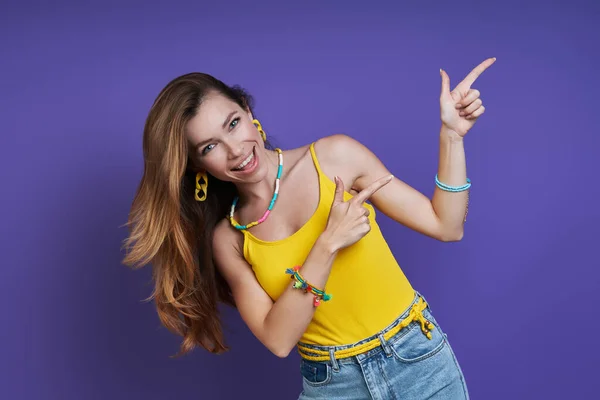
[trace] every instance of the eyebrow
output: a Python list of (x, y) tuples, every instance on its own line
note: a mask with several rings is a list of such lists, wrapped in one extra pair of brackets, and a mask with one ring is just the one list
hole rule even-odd
[[(231, 119), (236, 113), (238, 111), (233, 111), (227, 116), (223, 124), (222, 125), (222, 129), (225, 129), (228, 123)], [(195, 147), (196, 151), (202, 146), (205, 144), (214, 140), (212, 137), (199, 143), (195, 145)]]
[(232, 117), (237, 111), (234, 111), (230, 113), (225, 120), (222, 126), (223, 129), (225, 129), (229, 121)]

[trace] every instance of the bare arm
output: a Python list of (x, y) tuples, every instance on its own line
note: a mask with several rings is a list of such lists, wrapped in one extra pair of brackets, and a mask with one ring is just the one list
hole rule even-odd
[[(459, 186), (464, 185), (467, 181), (465, 150), (463, 139), (446, 128), (442, 126), (440, 133), (439, 164), (438, 169), (438, 179), (445, 184), (453, 186)], [(468, 191), (458, 192), (451, 192), (445, 191), (435, 186), (434, 193), (431, 201), (433, 208), (441, 222), (454, 240), (459, 240), (463, 237), (465, 217), (468, 203)]]
[[(214, 257), (220, 272), (229, 284), (240, 315), (251, 331), (271, 352), (280, 357), (286, 357), (297, 343), (306, 330), (314, 315), (313, 295), (294, 289), (290, 283), (278, 299), (274, 303), (257, 281), (251, 267), (246, 261), (243, 256), (241, 235), (232, 228), (227, 220), (223, 220), (216, 228), (213, 241)], [(370, 231), (367, 215), (368, 211), (363, 205), (364, 201), (372, 194), (391, 181), (389, 177), (383, 177), (374, 182), (362, 192), (347, 202), (343, 201), (344, 185), (338, 180), (334, 199), (325, 231), (316, 240), (300, 270), (305, 279), (318, 288), (326, 287), (332, 264), (339, 250), (356, 242)]]
[[(392, 219), (418, 232), (441, 241), (450, 241), (459, 240), (462, 234), (457, 227), (440, 218), (431, 199), (398, 178), (394, 178), (393, 181), (380, 190), (371, 197), (372, 204), (383, 213)], [(320, 152), (323, 156), (322, 164), (326, 163), (337, 168), (331, 170), (346, 174), (347, 181), (352, 182), (354, 190), (360, 193), (372, 181), (378, 177), (390, 174), (389, 170), (375, 154), (360, 142), (346, 135), (336, 134), (319, 140)], [(458, 157), (454, 153), (460, 149), (454, 148), (442, 150), (444, 165), (449, 162), (459, 163)], [(448, 197), (452, 197), (453, 202), (459, 202), (462, 194), (458, 193), (450, 193)], [(445, 167), (440, 179), (448, 173)], [(453, 166), (456, 171), (460, 174), (460, 167)], [(445, 156), (452, 149), (452, 157)], [(437, 202), (442, 199), (438, 193)]]
[[(399, 179), (395, 178), (393, 182), (373, 196), (373, 205), (394, 220), (416, 231), (442, 241), (457, 241), (463, 238), (468, 192), (447, 192), (434, 185), (435, 191), (431, 200), (426, 196)], [(461, 186), (467, 183), (465, 152), (463, 138), (486, 109), (482, 104), (479, 90), (470, 88), (480, 74), (495, 62), (496, 58), (489, 58), (478, 65), (451, 92), (449, 77), (445, 71), (439, 70), (442, 77), (442, 90), (440, 96), (440, 109), (442, 124), (440, 135), (440, 147), (438, 173), (438, 178), (442, 183), (452, 186)], [(388, 174), (388, 170), (373, 153), (359, 142), (345, 135), (333, 135), (318, 141), (321, 151), (329, 166), (345, 174), (345, 178), (353, 184), (354, 192), (359, 192), (376, 177)]]
[[(293, 290), (291, 283), (274, 303), (258, 282), (250, 266), (244, 258), (239, 241), (239, 233), (233, 232), (231, 228), (222, 223), (218, 227), (215, 233), (213, 244), (215, 260), (220, 271), (230, 286), (239, 312), (241, 317), (258, 340), (272, 352), (279, 357), (286, 357), (304, 333), (314, 314), (313, 297), (299, 290)], [(315, 243), (300, 271), (306, 279), (317, 287), (324, 287), (327, 281), (333, 261), (337, 253), (329, 243), (323, 233)]]

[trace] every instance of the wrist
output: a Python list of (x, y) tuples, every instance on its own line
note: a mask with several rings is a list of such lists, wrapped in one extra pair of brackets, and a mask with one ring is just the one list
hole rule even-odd
[(339, 250), (339, 246), (336, 245), (333, 239), (326, 229), (318, 238), (315, 244), (328, 256), (335, 256)]
[(449, 142), (454, 143), (461, 143), (464, 141), (464, 137), (459, 134), (453, 130), (444, 125), (442, 125), (442, 127), (440, 131), (441, 138), (443, 139), (447, 139)]

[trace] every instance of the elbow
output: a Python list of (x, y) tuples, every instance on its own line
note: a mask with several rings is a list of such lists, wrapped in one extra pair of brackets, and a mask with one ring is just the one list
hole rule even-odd
[(276, 343), (272, 342), (270, 343), (264, 343), (268, 349), (272, 353), (276, 356), (280, 358), (287, 358), (291, 352), (294, 346), (294, 345), (291, 346), (284, 343)]
[(461, 230), (453, 232), (446, 233), (442, 235), (439, 239), (443, 242), (457, 242), (462, 240), (464, 236), (464, 231), (462, 228)]
[(288, 357), (291, 351), (291, 349), (283, 349), (285, 350), (281, 350), (273, 353), (276, 355), (276, 356), (283, 359)]
[(287, 358), (291, 352), (292, 348), (286, 347), (279, 347), (277, 348), (272, 348), (270, 349), (273, 354), (278, 357), (284, 359), (282, 358)]
[(279, 330), (275, 332), (272, 328), (265, 326), (263, 330), (263, 335), (260, 335), (259, 339), (262, 344), (273, 354), (279, 358), (287, 358), (295, 346), (297, 342), (290, 342), (290, 340), (286, 340), (285, 337), (289, 336)]

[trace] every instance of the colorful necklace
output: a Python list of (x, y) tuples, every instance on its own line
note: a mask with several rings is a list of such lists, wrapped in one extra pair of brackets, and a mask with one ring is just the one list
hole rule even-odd
[(279, 163), (276, 180), (275, 181), (275, 188), (274, 193), (272, 199), (268, 208), (260, 219), (245, 225), (240, 225), (235, 221), (234, 216), (235, 208), (240, 197), (235, 197), (232, 204), (229, 217), (231, 223), (236, 229), (241, 230), (245, 230), (262, 223), (266, 220), (272, 209), (278, 196), (280, 180), (283, 164), (283, 157), (282, 152), (279, 148), (275, 148), (278, 154)]

